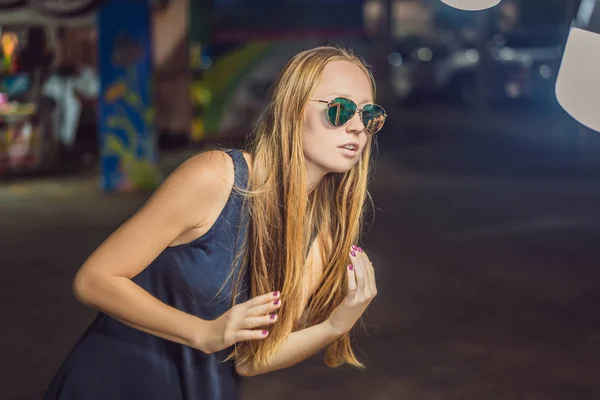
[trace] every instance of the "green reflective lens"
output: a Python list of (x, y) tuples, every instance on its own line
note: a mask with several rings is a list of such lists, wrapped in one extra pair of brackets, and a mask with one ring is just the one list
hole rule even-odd
[(328, 117), (331, 124), (338, 127), (343, 125), (347, 123), (355, 114), (357, 109), (357, 105), (351, 100), (344, 98), (334, 98), (329, 105), (328, 113)]
[(377, 132), (382, 128), (386, 118), (385, 110), (381, 106), (370, 104), (363, 107), (361, 116), (362, 116), (363, 123), (367, 134), (373, 134)]

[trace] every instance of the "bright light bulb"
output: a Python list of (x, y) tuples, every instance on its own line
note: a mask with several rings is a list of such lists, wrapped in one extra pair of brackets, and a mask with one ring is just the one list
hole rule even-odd
[(593, 130), (600, 131), (600, 74), (600, 34), (573, 27), (569, 34), (556, 84), (556, 94), (559, 104), (574, 118), (582, 124)]
[(499, 4), (501, 0), (439, 0), (452, 7), (463, 10), (472, 11), (477, 11), (486, 9), (491, 8)]
[(556, 94), (559, 104), (575, 119), (583, 125), (593, 130), (600, 132), (600, 112), (598, 112), (600, 103), (600, 76), (598, 72), (600, 68), (600, 0), (582, 0), (577, 14), (572, 24), (566, 44), (556, 83)]

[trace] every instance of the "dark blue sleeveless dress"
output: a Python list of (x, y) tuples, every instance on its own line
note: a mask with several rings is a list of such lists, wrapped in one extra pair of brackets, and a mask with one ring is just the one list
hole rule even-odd
[[(224, 400), (239, 399), (239, 378), (232, 361), (222, 362), (229, 354), (231, 348), (209, 355), (202, 352), (129, 327), (99, 311), (93, 322), (78, 341), (52, 381), (43, 400), (184, 400)], [(248, 214), (243, 208), (244, 201), (240, 194), (232, 190), (225, 206), (217, 220), (207, 233), (190, 243), (167, 248), (142, 272), (132, 280), (165, 303), (206, 320), (216, 319), (231, 307), (232, 281), (215, 297), (231, 271), (235, 253), (245, 239)], [(248, 166), (240, 150), (226, 150), (234, 162), (235, 182), (238, 187), (247, 188), (248, 178)], [(248, 281), (246, 275), (240, 301), (248, 299)], [(239, 265), (234, 267), (238, 271)]]

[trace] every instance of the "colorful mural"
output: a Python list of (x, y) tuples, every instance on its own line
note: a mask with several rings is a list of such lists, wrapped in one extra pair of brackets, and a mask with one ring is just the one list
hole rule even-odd
[(210, 134), (229, 134), (236, 135), (252, 124), (265, 100), (263, 93), (256, 93), (259, 85), (268, 88), (282, 66), (275, 60), (276, 68), (258, 69), (259, 64), (272, 56), (276, 46), (275, 42), (251, 42), (234, 45), (212, 45), (207, 55), (212, 61), (212, 66), (205, 71), (200, 86), (205, 92), (208, 100), (205, 105), (204, 120), (204, 130)]
[[(362, 21), (362, 2), (358, 0), (305, 0), (301, 1), (285, 0), (214, 0), (209, 14), (200, 8), (200, 2), (190, 2), (190, 23), (191, 61), (193, 80), (191, 95), (196, 117), (192, 129), (192, 139), (212, 139), (218, 142), (225, 138), (244, 138), (266, 106), (269, 90), (284, 64), (296, 53), (315, 46), (333, 43), (358, 42), (363, 34)], [(316, 6), (319, 10), (318, 14), (314, 12)]]
[(100, 107), (101, 157), (101, 188), (109, 192), (118, 192), (153, 188), (157, 186), (161, 179), (157, 166), (157, 144), (154, 120), (154, 107), (152, 97), (152, 67), (150, 13), (150, 8), (146, 0), (107, 0), (98, 13), (98, 40), (101, 88)]
[(236, 43), (213, 43), (207, 51), (207, 55), (211, 60), (211, 67), (204, 71), (202, 78), (197, 84), (198, 91), (207, 99), (204, 105), (203, 126), (206, 137), (223, 138), (243, 138), (251, 129), (266, 106), (269, 99), (270, 90), (281, 70), (292, 56), (304, 50), (329, 43), (343, 44), (355, 50), (358, 54), (366, 56), (369, 54), (364, 42), (351, 39), (334, 41), (307, 38), (296, 40), (266, 40)]

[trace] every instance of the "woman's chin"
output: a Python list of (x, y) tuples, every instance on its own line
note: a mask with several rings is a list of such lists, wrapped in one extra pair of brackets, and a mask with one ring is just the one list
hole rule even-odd
[(356, 161), (347, 161), (345, 162), (329, 163), (327, 167), (327, 168), (324, 169), (328, 171), (328, 173), (339, 173), (343, 174), (348, 172), (356, 165)]

